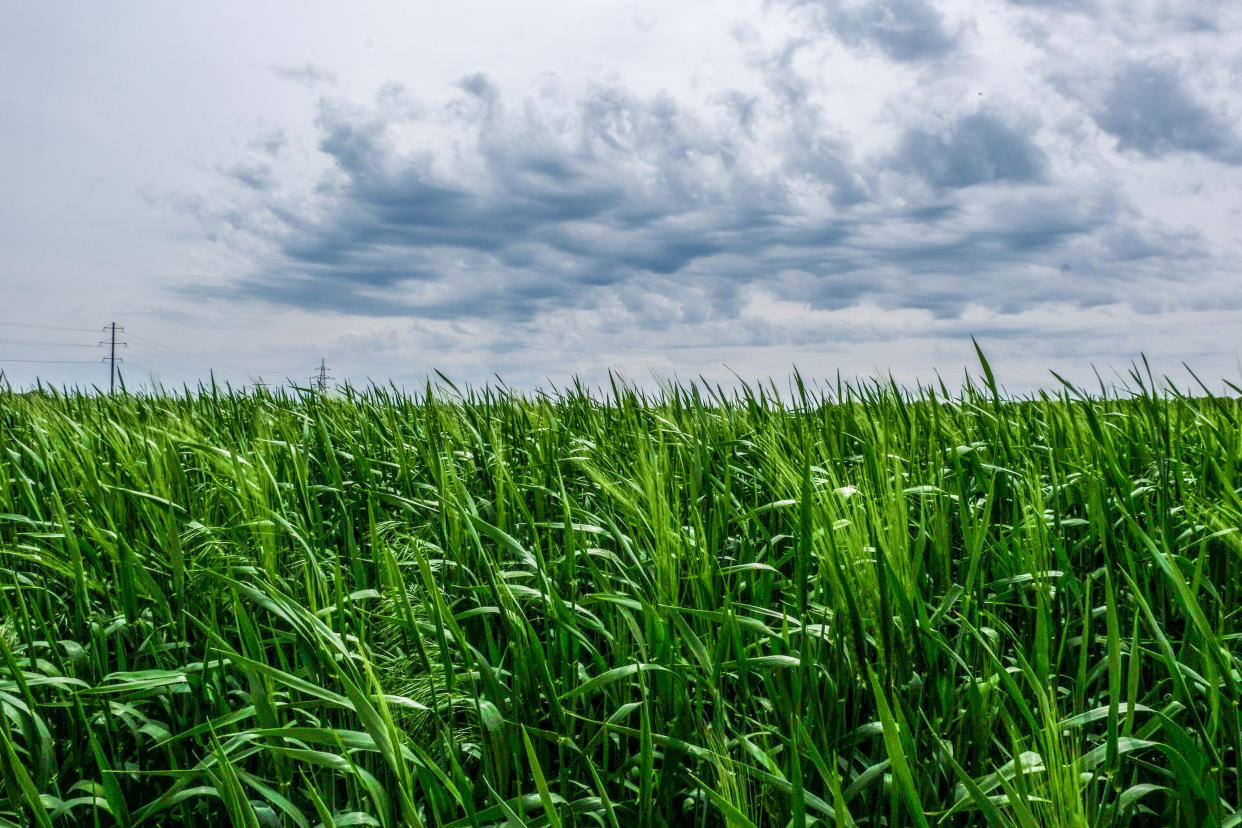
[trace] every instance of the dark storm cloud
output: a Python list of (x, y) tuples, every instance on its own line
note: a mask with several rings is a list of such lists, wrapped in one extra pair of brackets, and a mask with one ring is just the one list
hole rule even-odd
[(289, 142), (284, 129), (275, 128), (256, 136), (247, 143), (249, 147), (269, 157), (277, 157)]
[(1105, 25), (1099, 32), (1109, 31), (1123, 41), (1141, 40), (1152, 34), (1167, 41), (1168, 36), (1179, 33), (1219, 33), (1229, 27), (1222, 20), (1230, 10), (1229, 5), (1218, 0), (1179, 0), (1175, 2), (1147, 3), (1130, 0), (1005, 0), (1010, 6), (1044, 13), (1055, 22), (1053, 15), (1069, 13), (1101, 18)]
[(337, 81), (336, 74), (330, 70), (312, 63), (308, 63), (298, 66), (284, 66), (274, 65), (270, 67), (273, 74), (282, 79), (292, 81), (311, 88), (328, 85), (335, 85)]
[(1024, 195), (1007, 199), (1003, 212), (986, 225), (979, 226), (973, 221), (960, 221), (953, 233), (943, 240), (928, 238), (894, 246), (885, 258), (913, 270), (952, 272), (965, 268), (975, 270), (996, 264), (1010, 264), (1031, 259), (1033, 255), (1059, 250), (1066, 242), (1112, 224), (1119, 216), (1119, 207), (1112, 198), (1063, 204), (1059, 198), (1045, 195)]
[(1185, 87), (1175, 67), (1167, 62), (1150, 61), (1128, 64), (1115, 75), (1101, 106), (1091, 114), (1099, 127), (1117, 138), (1119, 149), (1135, 151), (1149, 157), (1159, 157), (1175, 152), (1193, 152), (1230, 164), (1242, 164), (1242, 145), (1231, 124), (1204, 105)]
[[(691, 113), (667, 96), (640, 97), (616, 86), (602, 86), (558, 105), (511, 104), (487, 76), (473, 75), (459, 83), (461, 95), (442, 111), (454, 138), (446, 145), (400, 149), (394, 134), (420, 117), (379, 100), (370, 108), (325, 101), (316, 120), (320, 151), (333, 167), (313, 203), (285, 203), (266, 179), (233, 173), (254, 195), (249, 207), (230, 210), (219, 221), (248, 231), (269, 251), (258, 271), (214, 294), (318, 311), (442, 320), (485, 319), (513, 326), (529, 325), (543, 313), (576, 310), (598, 313), (629, 330), (656, 330), (740, 317), (751, 287), (760, 287), (777, 298), (835, 310), (868, 301), (887, 308), (921, 308), (952, 319), (971, 303), (1016, 310), (1050, 301), (1093, 303), (1125, 292), (1108, 262), (1126, 259), (1129, 276), (1194, 249), (1131, 220), (1119, 197), (1106, 190), (1045, 190), (1047, 160), (1018, 122), (989, 111), (963, 115), (941, 129), (909, 129), (890, 151), (860, 160), (804, 95), (783, 96), (775, 105), (726, 99), (719, 122)], [(795, 89), (797, 79), (776, 62), (768, 83)], [(748, 119), (765, 127), (751, 135), (739, 127)]]
[[(870, 194), (849, 146), (837, 134), (837, 129), (819, 105), (812, 102), (810, 81), (794, 69), (795, 56), (810, 44), (806, 39), (788, 40), (774, 53), (751, 55), (750, 64), (757, 70), (780, 110), (776, 113), (766, 113), (770, 120), (776, 114), (782, 138), (775, 152), (782, 162), (781, 167), (789, 181), (805, 181), (824, 189), (834, 206), (845, 207), (866, 201)], [(754, 121), (753, 105), (746, 115)], [(746, 137), (753, 139), (755, 134), (747, 128)], [(745, 41), (751, 33), (744, 33), (740, 39)]]
[(1098, 11), (1098, 3), (1093, 0), (1007, 0), (1010, 4), (1021, 7), (1051, 9), (1084, 13), (1093, 13)]
[(228, 173), (231, 177), (251, 189), (256, 190), (264, 190), (271, 184), (272, 169), (270, 165), (261, 163), (257, 164), (238, 163), (230, 167)]
[(846, 2), (842, 0), (792, 0), (791, 6), (810, 6), (821, 25), (830, 30), (843, 42), (856, 46), (872, 46), (895, 61), (917, 61), (940, 57), (956, 49), (959, 35), (947, 29), (942, 15), (930, 0), (869, 0), (865, 2)]
[[(270, 302), (277, 305), (289, 306), (311, 311), (325, 311), (363, 316), (393, 316), (413, 313), (412, 308), (390, 298), (366, 293), (356, 283), (347, 291), (330, 290), (323, 280), (310, 275), (294, 276), (279, 275), (249, 284), (245, 291), (245, 296)], [(207, 296), (213, 296), (212, 291), (200, 292)]]
[(1221, 28), (1218, 22), (1208, 14), (1189, 11), (1178, 17), (1182, 26), (1186, 31), (1200, 33), (1217, 33), (1221, 32)]
[(986, 112), (979, 112), (959, 119), (943, 130), (912, 129), (906, 132), (899, 145), (894, 163), (897, 168), (912, 172), (936, 187), (953, 189), (997, 181), (1029, 182), (1043, 178), (1046, 162), (1044, 154), (1026, 135), (999, 117)]

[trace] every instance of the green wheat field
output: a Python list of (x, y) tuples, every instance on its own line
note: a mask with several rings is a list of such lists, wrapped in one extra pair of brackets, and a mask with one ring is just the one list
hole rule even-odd
[(0, 392), (0, 826), (601, 826), (1242, 826), (1240, 667), (1242, 624), (1242, 407), (1236, 397), (1179, 391), (1137, 368), (1121, 390), (1071, 388), (1012, 400), (999, 392), (986, 364), (963, 392), (882, 382), (722, 388), (696, 383), (643, 392), (627, 384), (535, 394), (442, 385), (411, 394), (388, 390), (155, 393)]

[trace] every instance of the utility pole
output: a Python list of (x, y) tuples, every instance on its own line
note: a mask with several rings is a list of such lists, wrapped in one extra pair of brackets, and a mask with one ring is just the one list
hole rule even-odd
[(321, 358), (321, 364), (318, 368), (315, 374), (311, 375), (310, 379), (320, 393), (326, 392), (328, 382), (331, 378), (328, 372), (325, 359)]
[(113, 322), (101, 329), (105, 332), (110, 332), (110, 339), (98, 342), (99, 346), (109, 345), (109, 356), (102, 359), (110, 364), (110, 375), (109, 392), (110, 394), (114, 392), (117, 370), (117, 365), (118, 359), (116, 355), (116, 349), (118, 345), (127, 347), (127, 343), (117, 341), (117, 331), (125, 332), (123, 327), (118, 328), (117, 323)]

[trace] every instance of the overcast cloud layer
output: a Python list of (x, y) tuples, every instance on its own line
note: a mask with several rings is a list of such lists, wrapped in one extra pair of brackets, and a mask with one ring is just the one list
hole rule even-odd
[[(0, 274), (8, 299), (0, 316), (0, 357), (52, 360), (72, 356), (78, 332), (13, 327), (11, 323), (87, 328), (116, 318), (130, 333), (130, 375), (192, 380), (212, 365), (222, 377), (302, 378), (325, 355), (338, 378), (416, 383), (433, 369), (476, 383), (497, 374), (517, 386), (603, 377), (609, 367), (634, 376), (784, 376), (794, 364), (810, 375), (893, 373), (903, 381), (962, 373), (978, 337), (1015, 391), (1050, 383), (1049, 368), (1085, 379), (1092, 366), (1122, 369), (1143, 350), (1169, 371), (1185, 360), (1209, 376), (1237, 379), (1237, 330), (1242, 301), (1242, 10), (1221, 2), (968, 0), (736, 0), (602, 6), (494, 3), (342, 12), (335, 8), (126, 4), (77, 14), (54, 5), (22, 8), (0, 41), (0, 133), (7, 198), (0, 206)], [(99, 369), (85, 362), (0, 363), (13, 380), (99, 381)], [(59, 336), (57, 349), (20, 343)]]

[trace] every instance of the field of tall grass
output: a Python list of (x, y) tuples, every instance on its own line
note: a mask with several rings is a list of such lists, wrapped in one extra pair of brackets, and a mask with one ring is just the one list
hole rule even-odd
[(878, 382), (810, 389), (671, 387), (656, 395), (625, 386), (533, 396), (444, 386), (411, 396), (388, 391), (126, 394), (0, 391), (0, 825), (552, 826), (1230, 826), (1242, 824), (1239, 637), (1242, 633), (1242, 407), (1234, 397), (1182, 394), (1134, 371), (1127, 393), (1096, 389), (1005, 400), (988, 376), (959, 393)]

